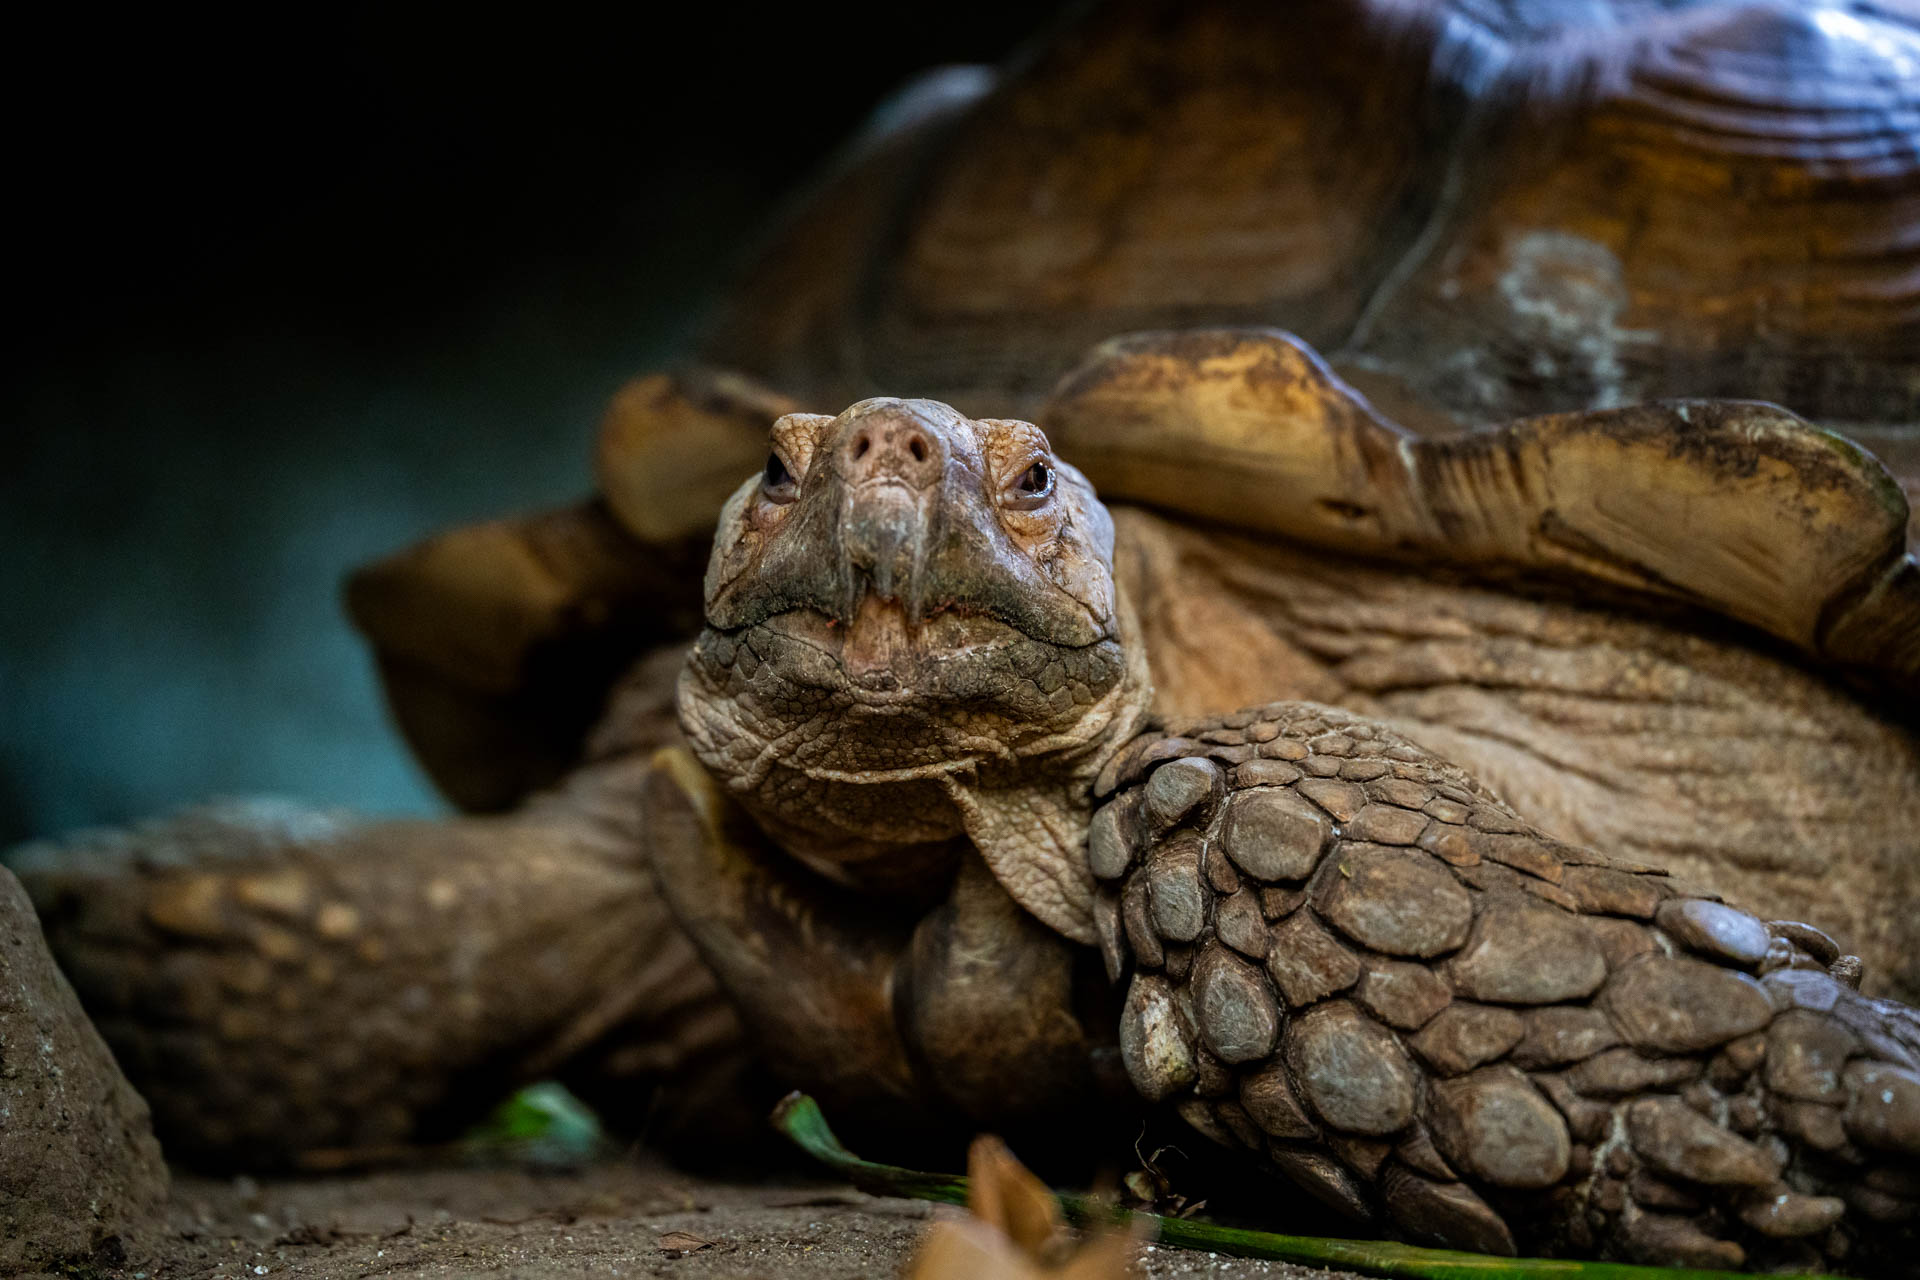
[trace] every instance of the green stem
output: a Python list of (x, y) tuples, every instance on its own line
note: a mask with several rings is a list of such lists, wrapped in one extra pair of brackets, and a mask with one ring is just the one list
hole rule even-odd
[[(1394, 1280), (1752, 1280), (1743, 1273), (1710, 1270), (1657, 1268), (1615, 1263), (1552, 1259), (1517, 1259), (1419, 1247), (1405, 1244), (1282, 1235), (1227, 1227), (1200, 1220), (1178, 1219), (1121, 1210), (1103, 1199), (1069, 1193), (1055, 1193), (1068, 1219), (1078, 1224), (1112, 1222), (1145, 1224), (1158, 1243), (1243, 1257), (1339, 1268)], [(835, 1136), (813, 1098), (796, 1092), (783, 1099), (772, 1114), (773, 1126), (815, 1158), (867, 1193), (964, 1205), (969, 1195), (965, 1176), (927, 1173), (866, 1161), (846, 1149)], [(1835, 1277), (1808, 1277), (1804, 1280), (1839, 1280)]]

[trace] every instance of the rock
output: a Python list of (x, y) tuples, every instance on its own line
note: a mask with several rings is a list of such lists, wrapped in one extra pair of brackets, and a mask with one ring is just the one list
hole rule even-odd
[(1532, 1069), (1580, 1061), (1619, 1044), (1621, 1037), (1603, 1013), (1588, 1006), (1549, 1006), (1528, 1010), (1524, 1016), (1527, 1031), (1512, 1051), (1512, 1061), (1523, 1068)]
[(1403, 1168), (1391, 1167), (1382, 1178), (1382, 1198), (1393, 1221), (1412, 1241), (1439, 1247), (1503, 1256), (1516, 1256), (1518, 1246), (1503, 1219), (1472, 1190), (1459, 1182), (1438, 1182)]
[(1360, 978), (1360, 965), (1355, 955), (1318, 924), (1311, 912), (1299, 911), (1273, 926), (1265, 967), (1290, 1005), (1296, 1008), (1313, 1003), (1349, 987)]
[(1842, 1073), (1850, 1056), (1859, 1046), (1859, 1040), (1843, 1025), (1828, 1017), (1797, 1009), (1778, 1016), (1767, 1031), (1765, 1053), (1765, 1084), (1771, 1093), (1800, 1100), (1833, 1104), (1841, 1101), (1844, 1093)]
[(1243, 889), (1220, 900), (1215, 908), (1215, 933), (1222, 942), (1254, 960), (1263, 960), (1268, 952), (1270, 938), (1256, 892), (1250, 889)]
[(1767, 1025), (1774, 1012), (1765, 990), (1753, 978), (1697, 959), (1652, 954), (1630, 963), (1608, 982), (1602, 999), (1608, 1012), (1631, 1044), (1657, 1052), (1682, 1053), (1712, 1048)]
[(1373, 846), (1343, 844), (1335, 851), (1333, 863), (1320, 875), (1315, 892), (1317, 909), (1326, 920), (1362, 945), (1394, 955), (1432, 957), (1457, 948), (1466, 940), (1473, 921), (1473, 899), (1446, 868), (1424, 853)]
[(1291, 1022), (1286, 1035), (1286, 1059), (1310, 1108), (1326, 1125), (1350, 1133), (1381, 1136), (1399, 1130), (1412, 1116), (1416, 1099), (1417, 1071), (1392, 1033), (1368, 1018), (1354, 1005), (1342, 1000), (1313, 1010)]
[(1607, 966), (1597, 941), (1578, 916), (1547, 905), (1521, 901), (1498, 901), (1487, 906), (1473, 925), (1470, 939), (1450, 964), (1455, 989), (1469, 998), (1496, 1003), (1547, 1004), (1583, 997), (1598, 989), (1607, 977)]
[(1780, 1170), (1761, 1149), (1713, 1123), (1674, 1097), (1653, 1097), (1636, 1100), (1627, 1110), (1627, 1132), (1634, 1149), (1652, 1168), (1666, 1175), (1691, 1182), (1715, 1186), (1767, 1187), (1778, 1177)]
[(1572, 1146), (1565, 1122), (1550, 1102), (1518, 1070), (1495, 1066), (1464, 1077), (1436, 1082), (1430, 1093), (1435, 1137), (1442, 1153), (1456, 1167), (1497, 1186), (1513, 1188), (1544, 1188), (1559, 1182), (1570, 1166)]
[(1149, 855), (1145, 869), (1148, 891), (1149, 912), (1155, 931), (1169, 941), (1190, 942), (1197, 938), (1205, 926), (1207, 899), (1200, 880), (1200, 843), (1197, 838), (1187, 835), (1169, 842)]
[(1284, 1065), (1276, 1061), (1245, 1077), (1240, 1085), (1240, 1100), (1242, 1107), (1259, 1127), (1275, 1139), (1311, 1139), (1318, 1136), (1319, 1131), (1296, 1097)]
[(1504, 1055), (1520, 1041), (1525, 1031), (1524, 1019), (1511, 1010), (1474, 1004), (1454, 1003), (1440, 1013), (1410, 1041), (1414, 1051), (1436, 1071), (1444, 1075), (1461, 1075)]
[(1423, 807), (1423, 812), (1440, 822), (1456, 826), (1463, 825), (1467, 820), (1469, 813), (1468, 807), (1448, 799), (1436, 798)]
[(1359, 781), (1370, 781), (1382, 778), (1388, 774), (1390, 767), (1386, 762), (1373, 759), (1349, 760), (1341, 765), (1337, 776), (1344, 780)]
[[(1218, 765), (1202, 757), (1188, 757), (1167, 762), (1154, 769), (1143, 789), (1142, 817), (1152, 830), (1163, 830), (1179, 822), (1211, 799), (1223, 785), (1222, 772)], [(1203, 808), (1200, 815), (1203, 821), (1206, 812)]]
[(1220, 840), (1229, 858), (1244, 872), (1260, 881), (1299, 880), (1311, 874), (1332, 837), (1332, 824), (1326, 814), (1290, 790), (1273, 788), (1238, 792), (1229, 799)]
[(1267, 1056), (1272, 1050), (1279, 1031), (1279, 1011), (1262, 972), (1223, 946), (1210, 945), (1203, 951), (1195, 967), (1192, 987), (1195, 1011), (1204, 1043), (1223, 1063), (1236, 1064)]
[(1844, 1072), (1850, 1098), (1844, 1117), (1846, 1132), (1862, 1145), (1880, 1150), (1920, 1155), (1920, 1073), (1883, 1064), (1855, 1060)]
[(1427, 965), (1373, 958), (1363, 969), (1355, 997), (1372, 1015), (1400, 1030), (1415, 1030), (1424, 1025), (1451, 1002), (1452, 994), (1447, 984)]
[(1134, 1087), (1149, 1101), (1161, 1101), (1195, 1081), (1197, 1072), (1192, 1033), (1175, 1000), (1173, 989), (1164, 978), (1138, 973), (1131, 983), (1121, 1018), (1119, 1038), (1122, 1058)]
[(1655, 915), (1656, 924), (1682, 945), (1708, 958), (1748, 968), (1757, 968), (1766, 956), (1771, 937), (1766, 928), (1757, 918), (1721, 903), (1689, 898), (1669, 900), (1661, 905)]
[(0, 1275), (96, 1260), (115, 1261), (125, 1245), (156, 1225), (168, 1188), (168, 1174), (152, 1131), (147, 1105), (128, 1083), (49, 954), (35, 912), (14, 874), (0, 867)]

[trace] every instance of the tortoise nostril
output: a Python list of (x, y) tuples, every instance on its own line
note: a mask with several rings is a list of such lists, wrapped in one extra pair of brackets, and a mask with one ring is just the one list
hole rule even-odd
[(856, 423), (836, 447), (837, 462), (848, 479), (857, 483), (893, 481), (917, 488), (938, 482), (945, 463), (945, 445), (939, 433), (923, 423), (888, 414), (875, 421)]

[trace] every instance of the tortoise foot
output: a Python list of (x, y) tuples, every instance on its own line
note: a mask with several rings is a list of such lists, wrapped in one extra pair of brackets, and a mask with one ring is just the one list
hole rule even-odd
[(1111, 976), (1129, 977), (1120, 1044), (1134, 1086), (1222, 1145), (1248, 1148), (1337, 1212), (1419, 1242), (1486, 1252), (1583, 1254), (1704, 1267), (1834, 1267), (1891, 1273), (1907, 1265), (1920, 1212), (1920, 1023), (1909, 1009), (1861, 996), (1844, 978), (1856, 975), (1815, 928), (1762, 921), (1641, 867), (1542, 837), (1468, 776), (1376, 723), (1314, 704), (1285, 703), (1140, 738), (1109, 769), (1090, 839), (1102, 948)]

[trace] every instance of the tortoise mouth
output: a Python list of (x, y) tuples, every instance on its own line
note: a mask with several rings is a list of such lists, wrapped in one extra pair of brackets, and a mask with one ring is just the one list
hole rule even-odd
[(986, 614), (949, 607), (915, 620), (901, 602), (867, 593), (845, 622), (811, 609), (794, 610), (769, 620), (767, 625), (795, 641), (815, 645), (837, 662), (851, 691), (880, 696), (909, 696), (929, 686), (929, 665), (988, 658), (990, 653), (1029, 638), (1014, 628)]
[[(900, 603), (868, 594), (847, 622), (810, 606), (790, 608), (738, 629), (709, 628), (695, 647), (693, 660), (716, 695), (752, 701), (765, 719), (845, 716), (855, 723), (871, 715), (896, 721), (885, 733), (925, 760), (952, 749), (957, 722), (995, 739), (1043, 731), (1073, 717), (1125, 677), (1126, 657), (1117, 637), (1074, 646), (1039, 639), (987, 613), (950, 606), (914, 622)], [(928, 721), (916, 731), (899, 719), (904, 716)]]

